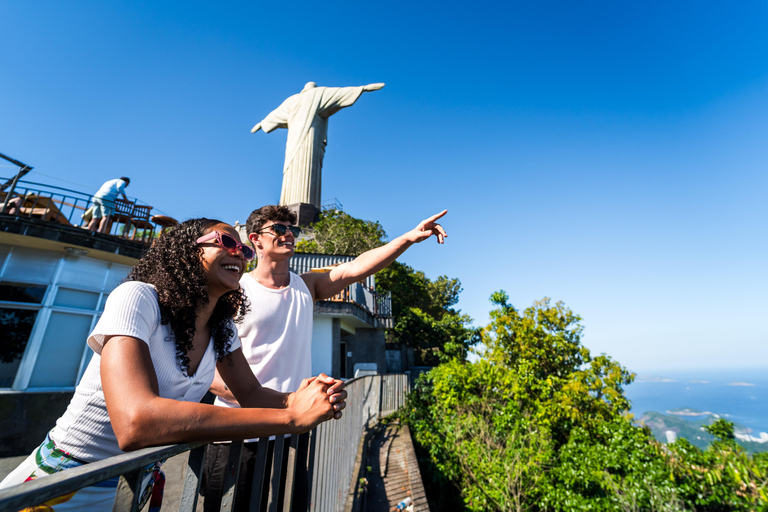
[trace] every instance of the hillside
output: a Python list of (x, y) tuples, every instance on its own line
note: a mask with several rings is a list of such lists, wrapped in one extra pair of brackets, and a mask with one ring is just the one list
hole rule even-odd
[[(716, 414), (691, 408), (679, 408), (662, 413), (651, 411), (645, 413), (637, 419), (638, 423), (649, 427), (656, 439), (661, 442), (667, 443), (666, 431), (672, 430), (678, 438), (684, 438), (699, 448), (705, 449), (715, 438), (703, 430), (703, 426), (711, 424), (721, 416)], [(734, 422), (737, 443), (746, 449), (749, 453), (768, 452), (768, 443), (763, 443), (746, 440), (738, 437), (757, 437), (758, 433), (743, 425)]]

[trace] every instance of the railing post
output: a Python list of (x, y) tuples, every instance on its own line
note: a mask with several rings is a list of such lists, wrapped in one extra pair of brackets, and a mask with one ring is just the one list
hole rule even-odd
[(139, 468), (124, 474), (120, 476), (113, 508), (113, 512), (138, 512), (139, 508), (139, 502), (142, 493), (141, 484), (142, 482), (143, 468)]
[[(288, 457), (287, 462), (283, 512), (290, 512), (292, 508), (295, 478), (297, 463), (298, 449), (300, 436), (295, 434), (291, 436), (290, 441)], [(301, 492), (307, 492), (303, 488)]]
[(259, 438), (257, 445), (257, 450), (253, 478), (251, 484), (251, 489), (250, 512), (259, 512), (261, 505), (264, 488), (264, 478), (266, 470), (266, 463), (268, 455), (269, 441), (269, 437)]
[(308, 445), (307, 476), (309, 484), (307, 500), (307, 512), (314, 510), (312, 506), (315, 495), (315, 482), (314, 475), (316, 446), (317, 442), (317, 427), (306, 434), (309, 436)]
[(33, 168), (22, 163), (18, 161), (0, 153), (0, 157), (13, 163), (21, 167), (20, 171), (15, 175), (1, 207), (0, 212), (5, 213), (8, 201), (11, 199), (17, 183), (19, 179), (31, 171)]
[(220, 512), (231, 512), (234, 508), (234, 504), (236, 497), (240, 468), (240, 463), (243, 445), (243, 440), (231, 442), (229, 457), (223, 484), (223, 491)]
[(271, 466), (272, 466), (270, 478), (269, 493), (267, 508), (268, 512), (277, 512), (277, 508), (279, 503), (280, 487), (280, 480), (282, 469), (284, 446), (284, 435), (275, 435), (272, 462)]
[(190, 451), (185, 476), (183, 491), (180, 501), (179, 512), (194, 512), (196, 511), (203, 468), (208, 445), (204, 445)]

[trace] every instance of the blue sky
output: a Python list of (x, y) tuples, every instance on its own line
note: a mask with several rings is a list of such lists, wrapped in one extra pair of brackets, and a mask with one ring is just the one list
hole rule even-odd
[[(766, 243), (768, 132), (768, 5), (764, 2), (459, 2), (316, 3), (200, 2), (28, 2), (0, 0), (0, 151), (36, 168), (28, 178), (92, 192), (105, 180), (127, 174), (133, 179), (127, 193), (178, 219), (204, 215), (242, 223), (252, 209), (279, 200), (286, 131), (250, 134), (252, 126), (309, 80), (332, 87), (385, 82), (385, 89), (363, 95), (356, 105), (331, 117), (323, 177), (323, 199), (339, 201), (351, 216), (378, 221), (393, 238), (427, 216), (447, 207), (445, 247), (430, 243), (411, 248), (401, 259), (433, 278), (444, 274), (462, 280), (461, 309), (481, 325), (487, 323), (491, 292), (504, 288), (519, 309), (545, 296), (564, 302), (584, 318), (586, 345), (595, 353), (605, 352), (633, 370), (764, 365), (768, 356)], [(0, 176), (14, 171), (0, 166)]]

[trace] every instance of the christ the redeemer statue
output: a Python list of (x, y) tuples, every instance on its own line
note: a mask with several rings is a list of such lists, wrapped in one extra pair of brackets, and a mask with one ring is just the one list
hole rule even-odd
[(355, 87), (319, 87), (313, 82), (308, 82), (300, 93), (290, 96), (281, 105), (252, 128), (252, 133), (262, 130), (268, 133), (278, 128), (288, 128), (283, 181), (280, 202), (281, 206), (299, 203), (309, 203), (319, 209), (321, 205), (321, 173), (327, 138), (328, 118), (343, 108), (352, 106), (363, 92), (378, 90), (385, 86), (384, 82)]

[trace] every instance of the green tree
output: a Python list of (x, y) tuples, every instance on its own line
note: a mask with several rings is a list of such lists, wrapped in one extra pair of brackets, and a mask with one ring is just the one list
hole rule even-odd
[(632, 425), (623, 388), (634, 377), (606, 355), (594, 356), (580, 343), (583, 330), (580, 318), (561, 303), (552, 304), (547, 297), (521, 312), (508, 303), (508, 296), (502, 290), (492, 295), (491, 323), (481, 333), (486, 350), (481, 360), (471, 363), (453, 359), (432, 370), (410, 395), (405, 415), (420, 449), (429, 454), (431, 465), (459, 489), (467, 510), (641, 510), (660, 502), (675, 503), (676, 497), (657, 444), (648, 431)]
[(392, 298), (392, 309), (395, 320), (393, 329), (388, 333), (388, 341), (392, 343), (402, 343), (417, 350), (417, 363), (435, 365), (441, 360), (445, 360), (455, 357), (465, 358), (470, 348), (479, 341), (479, 330), (470, 326), (472, 318), (451, 307), (458, 303), (461, 284), (458, 279), (440, 276), (433, 281), (426, 277), (424, 273), (416, 270), (405, 264), (396, 261), (376, 274), (377, 286), (380, 291), (390, 291)]
[(671, 474), (680, 495), (698, 511), (708, 512), (768, 510), (768, 453), (757, 453), (751, 456), (734, 441), (734, 424), (721, 418), (704, 428), (717, 438), (703, 451), (681, 437), (674, 443), (668, 446), (667, 459)]
[[(507, 295), (503, 291), (493, 294), (491, 300), (498, 307), (491, 311), (491, 323), (483, 330), (483, 343), (487, 348), (485, 357), (499, 366), (513, 371), (518, 376), (513, 395), (526, 410), (539, 415), (537, 420), (548, 426), (557, 443), (565, 443), (573, 425), (581, 425), (588, 428), (592, 422), (609, 419), (629, 410), (630, 405), (623, 393), (623, 386), (632, 382), (634, 376), (605, 354), (593, 358), (587, 348), (580, 344), (583, 328), (580, 323), (581, 319), (561, 302), (552, 305), (548, 298), (538, 301), (521, 313), (507, 303)], [(550, 404), (556, 407), (539, 407), (543, 404)]]
[(719, 441), (722, 443), (733, 440), (735, 439), (734, 428), (734, 424), (722, 418), (719, 418), (711, 424), (704, 427), (704, 430), (715, 437)]
[(340, 210), (331, 209), (321, 212), (319, 220), (310, 226), (310, 231), (314, 238), (310, 240), (303, 240), (297, 243), (295, 252), (341, 255), (357, 256), (371, 249), (384, 245), (386, 237), (385, 231), (378, 222), (368, 221), (355, 218)]

